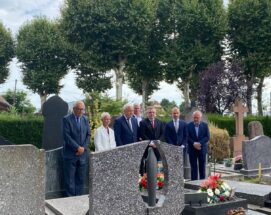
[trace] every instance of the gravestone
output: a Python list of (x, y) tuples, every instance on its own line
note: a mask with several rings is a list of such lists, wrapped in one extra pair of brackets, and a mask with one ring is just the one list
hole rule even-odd
[(261, 164), (262, 172), (263, 173), (270, 173), (271, 171), (271, 139), (267, 136), (261, 135), (263, 136), (258, 136), (250, 140), (244, 141), (243, 140), (242, 147), (242, 154), (244, 166), (244, 169), (241, 170), (241, 173), (248, 176), (257, 176), (258, 172), (259, 164)]
[(64, 101), (58, 96), (55, 96), (51, 97), (43, 104), (42, 109), (42, 113), (44, 117), (43, 137), (42, 144), (42, 148), (46, 150), (49, 150), (58, 148), (62, 146), (63, 146), (63, 137), (61, 129), (62, 127), (62, 120), (65, 115), (67, 115), (68, 111), (68, 104)]
[(44, 175), (45, 171), (44, 154), (44, 150), (38, 150), (35, 146), (31, 145), (14, 145), (10, 146), (0, 146), (0, 213), (4, 215), (5, 214), (16, 215), (14, 214), (27, 215), (45, 215), (44, 202)]
[(0, 136), (0, 145), (15, 145), (6, 139)]
[[(64, 183), (64, 178), (63, 157), (63, 147), (61, 147), (56, 149), (47, 151), (45, 153), (45, 161), (46, 165), (45, 174), (45, 198), (48, 199), (56, 198), (60, 198), (65, 196)], [(88, 171), (86, 171), (84, 193), (88, 193)], [(88, 163), (87, 166), (88, 168)]]
[(236, 113), (235, 114), (235, 132), (236, 132), (235, 136), (230, 139), (231, 152), (232, 150), (233, 152), (233, 157), (235, 157), (242, 154), (242, 141), (243, 141), (247, 139), (244, 134), (243, 123), (243, 121), (244, 113), (248, 112), (248, 108), (243, 105), (243, 101), (239, 98), (237, 98), (232, 108), (232, 112)]
[(148, 207), (146, 203), (142, 199), (138, 184), (139, 176), (139, 168), (141, 159), (145, 150), (149, 143), (149, 140), (137, 143), (131, 144), (119, 147), (108, 151), (94, 152), (90, 154), (90, 166), (89, 197), (90, 205), (89, 214), (92, 215), (108, 214), (117, 215), (137, 215), (141, 214), (160, 215), (164, 214), (179, 215), (184, 208), (183, 167), (182, 163), (183, 156), (181, 147), (176, 146), (163, 143), (156, 143), (157, 147), (160, 153), (163, 164), (165, 177), (165, 184), (159, 196), (157, 196), (157, 204), (153, 207)]
[(257, 121), (252, 121), (248, 123), (248, 127), (249, 139), (253, 139), (254, 137), (264, 135), (263, 130), (263, 128), (261, 122)]

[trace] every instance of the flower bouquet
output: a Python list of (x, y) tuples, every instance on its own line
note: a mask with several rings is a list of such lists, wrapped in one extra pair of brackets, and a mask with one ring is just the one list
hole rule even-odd
[(209, 204), (227, 201), (232, 197), (232, 191), (233, 191), (230, 186), (221, 179), (221, 174), (216, 174), (209, 177), (209, 178), (203, 181), (199, 190), (197, 191), (200, 192), (207, 192), (208, 195), (207, 200)]
[(229, 210), (227, 213), (227, 215), (245, 215), (246, 214), (246, 210), (244, 208), (240, 207), (240, 208), (232, 210)]
[[(142, 176), (140, 176), (139, 181), (139, 190), (142, 191), (145, 189), (147, 189), (147, 175), (146, 173)], [(162, 173), (157, 173), (157, 184), (156, 188), (157, 190), (161, 190), (164, 186), (164, 174)]]

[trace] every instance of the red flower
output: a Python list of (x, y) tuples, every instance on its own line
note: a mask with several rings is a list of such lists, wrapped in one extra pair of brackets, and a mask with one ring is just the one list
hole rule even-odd
[(219, 198), (221, 202), (225, 201), (225, 197), (224, 196), (220, 196)]
[(209, 181), (208, 180), (204, 180), (201, 184), (201, 187), (205, 189), (208, 189), (209, 185)]
[(142, 176), (141, 181), (141, 183), (142, 187), (146, 189), (147, 187), (147, 181), (144, 176), (143, 178)]
[(217, 180), (212, 179), (210, 178), (209, 182), (210, 186), (209, 184), (210, 189), (214, 189), (218, 187), (218, 185)]
[(211, 180), (215, 180), (216, 182), (220, 177), (221, 179), (221, 174), (214, 174), (216, 175), (212, 175), (209, 177)]
[(164, 186), (164, 182), (158, 181), (157, 184), (158, 187), (161, 188)]

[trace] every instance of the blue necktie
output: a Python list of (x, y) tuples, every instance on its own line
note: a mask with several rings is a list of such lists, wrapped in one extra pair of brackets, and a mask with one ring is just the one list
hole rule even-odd
[(76, 121), (78, 130), (80, 129), (80, 118), (78, 117), (76, 117)]

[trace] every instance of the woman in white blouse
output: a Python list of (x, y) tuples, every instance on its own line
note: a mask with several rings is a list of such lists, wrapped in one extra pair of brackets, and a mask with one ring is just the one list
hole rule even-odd
[(102, 125), (96, 130), (94, 138), (95, 151), (97, 151), (108, 150), (116, 147), (116, 145), (114, 133), (113, 128), (112, 130), (109, 126), (111, 119), (110, 113), (105, 112), (101, 114), (101, 117)]

